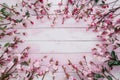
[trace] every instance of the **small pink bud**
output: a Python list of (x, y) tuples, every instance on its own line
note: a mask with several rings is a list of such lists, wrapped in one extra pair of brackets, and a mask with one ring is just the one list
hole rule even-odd
[(59, 4), (58, 2), (58, 6), (62, 6), (62, 5), (61, 1)]
[(33, 25), (35, 23), (32, 21), (29, 22)]
[(43, 3), (43, 0), (39, 0), (39, 2)]

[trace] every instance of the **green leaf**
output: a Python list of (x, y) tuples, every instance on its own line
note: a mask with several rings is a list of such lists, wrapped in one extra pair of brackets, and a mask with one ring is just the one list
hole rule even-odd
[(120, 44), (116, 44), (119, 46), (120, 48)]
[(30, 71), (27, 75), (28, 78), (30, 75)]
[(1, 12), (3, 16), (7, 17), (11, 14), (6, 11), (6, 8), (2, 8), (0, 11)]
[(115, 61), (117, 60), (111, 60), (107, 62), (109, 63), (108, 64), (110, 67), (115, 66), (119, 66), (120, 65), (120, 61), (119, 60)]
[(107, 76), (108, 80), (113, 80), (111, 76)]
[(0, 11), (3, 12), (5, 12), (6, 8), (2, 8)]
[(12, 61), (15, 63), (18, 62), (18, 58), (16, 58)]
[(8, 27), (6, 26), (2, 27), (0, 27), (0, 30), (4, 30)]
[(25, 61), (20, 63), (22, 64), (20, 65), (23, 65), (28, 66), (29, 64), (29, 62)]
[(2, 26), (1, 28), (0, 26), (0, 30), (3, 30)]
[(48, 3), (47, 6), (50, 7), (51, 7), (51, 4), (53, 3)]
[(30, 14), (28, 10), (25, 14), (27, 17), (30, 17)]
[(8, 26), (4, 26), (3, 29), (6, 29), (7, 27)]
[(2, 15), (1, 17), (0, 15), (0, 21), (4, 20), (3, 19)]
[(98, 3), (99, 0), (95, 0), (95, 3)]
[(16, 19), (16, 23), (18, 23), (22, 22), (23, 19), (18, 20), (20, 19)]
[(103, 78), (105, 77), (100, 74), (96, 74), (94, 75), (95, 79), (102, 78)]
[(102, 4), (105, 4), (105, 1), (102, 0)]
[(9, 42), (5, 44), (4, 47), (6, 47), (10, 46), (10, 43)]
[(118, 58), (115, 52), (116, 51), (112, 51), (111, 53), (111, 57), (116, 60)]

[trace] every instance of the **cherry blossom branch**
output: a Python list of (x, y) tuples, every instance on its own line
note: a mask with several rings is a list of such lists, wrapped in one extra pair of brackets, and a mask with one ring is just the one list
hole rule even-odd
[(64, 72), (67, 79), (69, 79), (70, 76), (67, 72), (65, 67), (63, 65), (62, 68)]
[(44, 80), (45, 77), (48, 72), (49, 71), (45, 71), (45, 73), (43, 75), (42, 80)]
[(75, 64), (74, 66), (70, 60), (68, 60), (69, 64), (70, 65), (71, 65), (73, 69), (75, 69), (76, 73), (78, 76), (80, 80), (82, 80), (81, 75), (80, 77), (79, 71), (82, 75), (83, 73), (76, 67), (75, 66)]
[(18, 15), (21, 14), (19, 12), (15, 11), (15, 10), (8, 7), (2, 4), (0, 4), (0, 6), (1, 6), (8, 9), (9, 10), (13, 12)]

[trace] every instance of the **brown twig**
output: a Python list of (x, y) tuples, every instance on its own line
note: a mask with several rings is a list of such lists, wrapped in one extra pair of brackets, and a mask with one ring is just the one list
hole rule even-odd
[(0, 4), (2, 6), (13, 12), (18, 15), (21, 13), (15, 11), (15, 10), (8, 7), (2, 4)]
[(45, 73), (43, 75), (42, 80), (44, 80), (44, 79), (46, 75), (49, 71), (45, 71)]
[(81, 76), (80, 76), (79, 72), (82, 74), (84, 74), (79, 70), (78, 69), (77, 67), (76, 69), (70, 60), (68, 60), (69, 64), (70, 65), (71, 65), (73, 69), (75, 69), (76, 73), (78, 76), (80, 80), (82, 80)]
[(65, 67), (63, 65), (62, 68), (63, 69), (67, 79), (69, 79), (70, 76), (67, 72)]
[(2, 23), (4, 24), (0, 24), (0, 26), (5, 26), (10, 24), (12, 23)]
[(99, 23), (100, 22), (112, 12), (113, 13), (115, 13), (119, 8), (120, 10), (120, 6), (111, 10), (107, 13), (102, 16), (104, 17), (100, 17), (102, 18), (97, 22)]

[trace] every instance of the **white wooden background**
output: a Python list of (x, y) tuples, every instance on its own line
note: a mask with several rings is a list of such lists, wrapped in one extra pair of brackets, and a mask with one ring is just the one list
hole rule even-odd
[[(41, 23), (41, 21), (36, 21), (33, 16), (33, 19), (35, 23), (36, 24), (32, 26), (28, 26), (30, 27), (26, 29), (20, 28), (18, 28), (18, 31), (22, 32), (26, 32), (27, 34), (27, 36), (23, 37), (22, 35), (21, 38), (25, 40), (25, 43), (20, 45), (20, 49), (16, 51), (18, 52), (22, 50), (27, 46), (29, 46), (31, 47), (30, 52), (33, 59), (43, 57), (44, 55), (48, 55), (50, 57), (56, 58), (55, 59), (60, 61), (60, 64), (66, 64), (66, 63), (69, 58), (72, 62), (77, 63), (80, 59), (81, 61), (82, 56), (86, 55), (88, 58), (86, 59), (90, 59), (93, 57), (89, 54), (91, 53), (91, 48), (95, 47), (95, 44), (100, 43), (96, 36), (98, 34), (96, 34), (91, 31), (87, 31), (86, 33), (86, 28), (87, 24), (85, 24), (85, 22), (81, 20), (79, 23), (76, 22), (72, 19), (70, 19), (64, 22), (66, 23), (62, 25), (60, 21), (59, 21), (56, 23), (58, 24), (53, 27), (50, 26), (51, 22), (47, 20), (43, 20), (44, 23)], [(0, 0), (0, 3), (3, 2), (10, 4), (14, 4), (18, 2), (18, 0)], [(59, 7), (55, 4), (59, 1), (60, 3), (60, 0), (48, 0), (54, 3), (52, 10), (53, 9)], [(59, 72), (56, 74), (59, 79), (60, 80), (65, 80), (61, 77), (63, 77), (63, 73), (61, 72)], [(50, 80), (50, 75), (47, 75), (49, 76), (44, 79), (46, 80)], [(5, 41), (9, 41), (12, 39), (5, 38)], [(63, 0), (65, 1), (67, 0)], [(58, 80), (57, 78), (56, 80)]]

